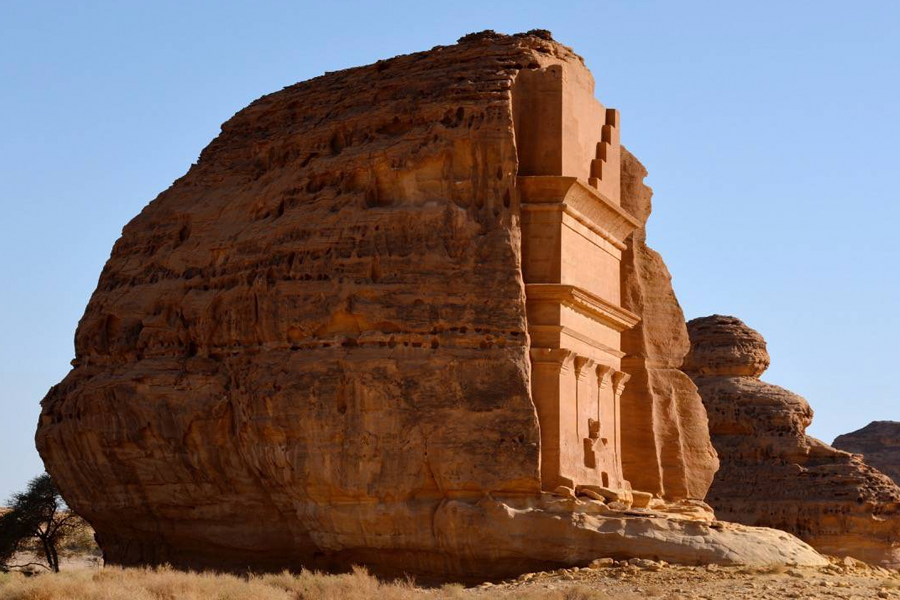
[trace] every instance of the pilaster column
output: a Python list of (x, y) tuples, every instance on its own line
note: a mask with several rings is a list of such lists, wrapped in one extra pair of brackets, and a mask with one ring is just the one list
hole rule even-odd
[(558, 485), (571, 485), (572, 481), (566, 481), (561, 472), (561, 467), (571, 450), (565, 447), (565, 433), (574, 417), (574, 401), (577, 391), (577, 378), (575, 364), (576, 354), (570, 350), (555, 348), (531, 348), (532, 368), (532, 394), (540, 423), (541, 437), (541, 475), (544, 488), (553, 490)]
[(624, 476), (621, 470), (621, 459), (622, 455), (621, 444), (621, 398), (626, 384), (632, 375), (619, 371), (615, 371), (612, 377), (612, 381), (614, 392), (614, 401), (613, 405), (615, 426), (614, 431), (614, 445), (616, 457), (616, 464), (619, 471), (616, 476), (624, 482)]

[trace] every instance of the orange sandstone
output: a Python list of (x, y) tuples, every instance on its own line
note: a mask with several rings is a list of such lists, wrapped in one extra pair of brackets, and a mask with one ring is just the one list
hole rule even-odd
[[(627, 154), (619, 144), (619, 115), (593, 98), (593, 79), (578, 56), (543, 32), (506, 36), (485, 32), (442, 47), (320, 77), (260, 98), (228, 121), (194, 166), (123, 229), (77, 330), (74, 368), (43, 400), (36, 445), (68, 503), (93, 524), (107, 560), (120, 564), (158, 563), (227, 569), (343, 566), (363, 562), (381, 570), (477, 577), (506, 575), (550, 564), (586, 564), (598, 556), (653, 556), (674, 562), (823, 564), (809, 546), (780, 532), (716, 523), (706, 504), (685, 498), (702, 496), (715, 463), (702, 425), (706, 415), (673, 365), (684, 344), (652, 348), (629, 363), (622, 337), (646, 314), (645, 341), (674, 330), (674, 297), (656, 263), (626, 257), (646, 215), (630, 213)], [(633, 490), (628, 480), (637, 453), (651, 457), (653, 494)], [(630, 370), (650, 383), (648, 398), (626, 403)], [(663, 297), (623, 299), (634, 288), (663, 290)], [(650, 428), (633, 437), (631, 422)], [(623, 262), (641, 271), (623, 277)]]
[(642, 319), (622, 336), (623, 368), (631, 377), (622, 397), (622, 426), (625, 450), (623, 457), (625, 475), (635, 487), (670, 498), (704, 498), (719, 464), (709, 434), (706, 411), (694, 384), (680, 369), (683, 359), (691, 347), (682, 310), (674, 293), (669, 272), (661, 256), (647, 245), (645, 225), (650, 215), (652, 190), (642, 182), (648, 172), (633, 155), (623, 149), (622, 180), (623, 207), (637, 217), (643, 225), (632, 234), (623, 258), (622, 279), (623, 307), (640, 315)]
[(891, 477), (896, 484), (900, 485), (900, 422), (894, 421), (874, 421), (859, 430), (838, 436), (833, 443), (834, 447), (849, 452), (863, 455), (865, 462)]
[(855, 558), (894, 569), (900, 566), (900, 488), (891, 479), (862, 461), (861, 457), (839, 450), (805, 434), (814, 414), (806, 400), (789, 391), (758, 379), (770, 363), (763, 336), (734, 317), (715, 315), (688, 322), (692, 349), (683, 366), (697, 385), (708, 411), (711, 436), (722, 463), (706, 499), (720, 518), (749, 525), (772, 527), (793, 533), (824, 553)]

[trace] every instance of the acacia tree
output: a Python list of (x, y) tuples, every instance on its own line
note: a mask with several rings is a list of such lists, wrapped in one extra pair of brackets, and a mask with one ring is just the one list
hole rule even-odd
[(64, 503), (55, 485), (49, 475), (45, 473), (31, 480), (24, 492), (14, 494), (9, 502), (11, 508), (0, 517), (0, 567), (7, 568), (28, 566), (8, 564), (16, 554), (31, 542), (46, 563), (34, 563), (55, 572), (59, 572), (59, 550), (64, 540), (82, 527), (84, 522), (72, 511), (63, 509)]

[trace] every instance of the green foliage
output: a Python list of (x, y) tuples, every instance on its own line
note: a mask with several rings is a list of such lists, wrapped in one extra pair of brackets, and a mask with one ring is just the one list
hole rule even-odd
[(49, 474), (43, 474), (30, 481), (26, 491), (14, 494), (10, 500), (10, 510), (0, 517), (0, 571), (16, 566), (10, 563), (16, 553), (25, 550), (32, 550), (45, 561), (45, 567), (53, 571), (59, 571), (59, 549), (72, 537), (85, 529), (84, 521), (74, 513), (63, 509), (64, 503)]

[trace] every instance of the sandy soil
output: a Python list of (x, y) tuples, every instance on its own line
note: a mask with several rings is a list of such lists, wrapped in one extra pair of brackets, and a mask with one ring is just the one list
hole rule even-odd
[(754, 569), (730, 567), (686, 567), (636, 560), (634, 564), (620, 563), (604, 568), (572, 569), (525, 575), (514, 581), (496, 585), (484, 584), (475, 588), (477, 595), (488, 597), (530, 595), (540, 590), (559, 590), (563, 596), (579, 596), (572, 593), (579, 588), (602, 593), (612, 598), (658, 598), (664, 600), (724, 600), (802, 598), (854, 599), (887, 598), (900, 600), (900, 573), (871, 567), (850, 559), (843, 561), (834, 558), (832, 565), (821, 569), (805, 568)]
[[(97, 569), (101, 568), (103, 563), (99, 549), (95, 554), (85, 553), (80, 553), (60, 556), (60, 571), (79, 571), (87, 569)], [(48, 570), (44, 567), (32, 564), (35, 563), (43, 563), (43, 558), (32, 554), (24, 552), (16, 553), (15, 558), (11, 562), (12, 565), (27, 565), (32, 562), (31, 566), (14, 570), (30, 573), (42, 573)]]

